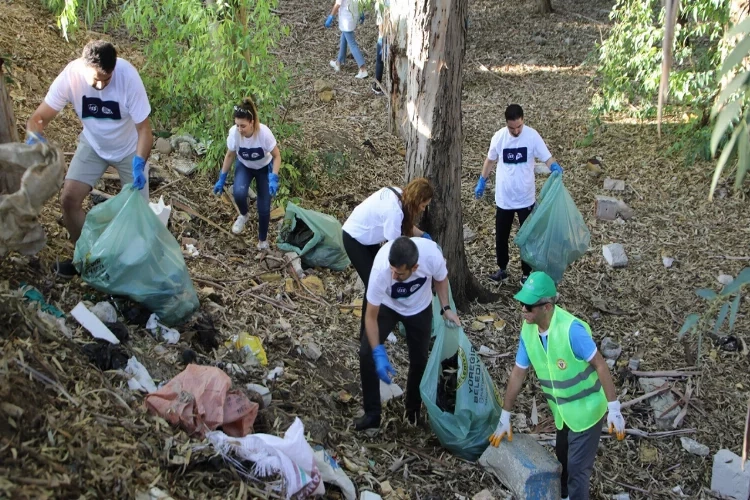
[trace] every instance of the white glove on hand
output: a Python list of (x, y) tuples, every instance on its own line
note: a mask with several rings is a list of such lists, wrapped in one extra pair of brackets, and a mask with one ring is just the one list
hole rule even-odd
[(615, 433), (618, 440), (623, 440), (625, 436), (625, 421), (620, 409), (620, 402), (616, 400), (608, 403), (608, 414), (607, 421), (610, 434)]
[(492, 446), (497, 447), (504, 436), (507, 436), (507, 440), (511, 443), (513, 435), (510, 421), (511, 415), (509, 411), (502, 410), (499, 422), (494, 433), (489, 437), (489, 441)]

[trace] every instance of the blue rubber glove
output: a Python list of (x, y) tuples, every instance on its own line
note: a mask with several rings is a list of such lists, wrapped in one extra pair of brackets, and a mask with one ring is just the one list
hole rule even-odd
[(334, 19), (334, 17), (331, 13), (327, 18), (325, 22), (325, 26), (326, 28), (330, 28), (332, 26)]
[(223, 192), (223, 191), (227, 176), (228, 176), (228, 172), (222, 172), (221, 171), (220, 176), (213, 189), (213, 193), (218, 195), (219, 194)]
[(270, 171), (269, 176), (269, 192), (271, 196), (275, 196), (277, 194), (279, 187), (279, 176), (276, 174)]
[(147, 180), (144, 174), (145, 165), (147, 160), (137, 155), (133, 157), (132, 163), (133, 185), (136, 189), (142, 190), (145, 187)]
[(24, 143), (28, 145), (33, 145), (39, 143), (46, 143), (47, 141), (41, 133), (38, 133), (27, 131), (27, 137)]
[(553, 173), (558, 172), (561, 174), (563, 174), (563, 169), (557, 162), (553, 162), (550, 166), (550, 171)]
[(423, 232), (422, 237), (427, 239), (431, 241), (433, 241), (433, 240), (430, 234), (426, 232)]
[(483, 196), (486, 185), (486, 181), (488, 180), (481, 176), (480, 177), (476, 186), (475, 191), (475, 199), (479, 199)]
[(380, 343), (373, 351), (373, 357), (379, 379), (388, 384), (391, 384), (391, 379), (389, 375), (395, 375), (396, 372), (391, 365), (388, 359), (385, 347)]
[(365, 20), (365, 16), (364, 12), (361, 12), (359, 18), (359, 24), (361, 25), (363, 24)]

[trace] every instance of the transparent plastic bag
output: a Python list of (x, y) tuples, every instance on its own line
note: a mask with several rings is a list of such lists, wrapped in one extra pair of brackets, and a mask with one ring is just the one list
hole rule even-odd
[(140, 193), (129, 184), (116, 196), (96, 206), (87, 214), (81, 235), (76, 245), (73, 262), (85, 282), (102, 292), (114, 295), (126, 296), (132, 300), (142, 304), (158, 316), (160, 321), (168, 325), (175, 325), (186, 321), (199, 306), (199, 301), (188, 272), (179, 243), (154, 213)]
[(520, 250), (522, 260), (527, 263), (536, 271), (544, 271), (558, 284), (566, 268), (576, 260), (585, 254), (590, 244), (590, 233), (581, 214), (563, 183), (561, 174), (557, 172), (551, 175), (544, 185), (538, 198), (536, 206), (518, 232), (514, 240)]

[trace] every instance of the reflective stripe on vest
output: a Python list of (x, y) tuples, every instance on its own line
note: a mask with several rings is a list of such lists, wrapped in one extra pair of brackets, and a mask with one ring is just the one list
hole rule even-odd
[(569, 331), (573, 321), (579, 321), (590, 335), (590, 329), (587, 324), (566, 311), (556, 306), (548, 332), (547, 347), (546, 352), (538, 333), (538, 327), (524, 322), (521, 333), (527, 352), (539, 380), (558, 429), (562, 429), (564, 424), (577, 433), (583, 431), (599, 422), (606, 412), (607, 402), (602, 386), (595, 369), (590, 363), (576, 358), (570, 345)]

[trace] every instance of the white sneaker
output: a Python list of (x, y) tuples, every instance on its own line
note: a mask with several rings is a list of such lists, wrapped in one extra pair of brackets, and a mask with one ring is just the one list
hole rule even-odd
[(363, 79), (368, 77), (368, 72), (365, 70), (360, 69), (355, 78), (359, 79)]
[(242, 216), (244, 215), (239, 215), (241, 216), (238, 216), (235, 222), (232, 227), (232, 232), (235, 234), (240, 234), (243, 230), (246, 223), (249, 217), (248, 215)]
[(335, 72), (339, 72), (340, 70), (340, 66), (339, 62), (335, 60), (331, 60), (329, 63)]
[(260, 241), (257, 245), (257, 249), (262, 251), (270, 249), (269, 248), (269, 244), (267, 240), (265, 241)]

